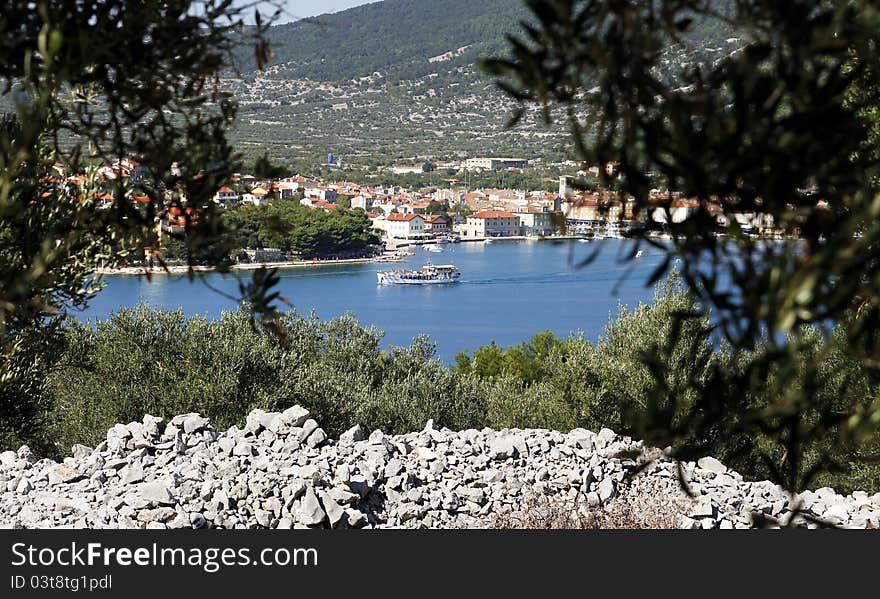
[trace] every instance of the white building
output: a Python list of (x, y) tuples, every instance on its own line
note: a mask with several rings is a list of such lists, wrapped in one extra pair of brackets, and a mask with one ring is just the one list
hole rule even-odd
[(554, 222), (554, 213), (550, 211), (546, 206), (539, 209), (531, 208), (515, 212), (520, 222), (520, 229), (519, 234), (526, 236), (544, 236), (556, 233), (556, 226)]
[(239, 193), (225, 185), (218, 190), (213, 199), (215, 203), (224, 206), (239, 201)]
[(520, 220), (517, 215), (509, 212), (494, 210), (487, 210), (468, 216), (465, 224), (461, 229), (461, 236), (471, 238), (478, 238), (508, 236), (517, 236), (520, 232)]
[(761, 232), (775, 228), (775, 222), (773, 216), (768, 214), (752, 212), (743, 212), (741, 213), (734, 213), (730, 215), (726, 215), (719, 213), (716, 217), (716, 221), (720, 227), (724, 227), (728, 226), (730, 216), (735, 220), (741, 229), (748, 232), (752, 231)]
[(268, 191), (260, 187), (258, 187), (253, 189), (249, 192), (242, 195), (241, 200), (242, 204), (258, 206), (269, 205), (269, 195)]
[(351, 200), (351, 208), (359, 208), (365, 211), (369, 211), (373, 206), (373, 200), (372, 196), (368, 197), (362, 194), (354, 196)]
[(518, 169), (524, 168), (528, 166), (528, 160), (516, 158), (472, 158), (468, 158), (465, 165), (468, 170), (485, 170)]
[(393, 174), (397, 175), (412, 174), (419, 174), (423, 173), (423, 165), (394, 165), (391, 170)]
[(425, 233), (425, 223), (422, 215), (391, 213), (384, 220), (378, 219), (375, 223), (375, 227), (385, 231), (388, 238), (407, 239), (423, 236)]
[(306, 198), (310, 198), (323, 200), (327, 202), (334, 203), (338, 199), (338, 195), (336, 191), (323, 187), (314, 187), (305, 190), (304, 194)]

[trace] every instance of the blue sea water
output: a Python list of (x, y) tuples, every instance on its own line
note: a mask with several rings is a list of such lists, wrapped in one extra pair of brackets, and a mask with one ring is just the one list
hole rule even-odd
[[(426, 333), (437, 345), (438, 357), (450, 363), (459, 351), (471, 351), (494, 340), (498, 345), (516, 345), (540, 331), (549, 330), (563, 337), (580, 331), (594, 341), (622, 303), (633, 306), (653, 298), (653, 289), (645, 284), (663, 257), (649, 248), (633, 263), (626, 263), (621, 257), (632, 248), (632, 241), (609, 239), (589, 243), (573, 241), (503, 241), (451, 244), (441, 253), (431, 253), (417, 247), (407, 261), (411, 267), (419, 268), (429, 260), (436, 264), (454, 263), (463, 274), (459, 282), (451, 285), (378, 286), (375, 271), (401, 266), (396, 264), (329, 265), (317, 267), (282, 270), (278, 289), (300, 313), (316, 312), (323, 320), (351, 312), (365, 325), (373, 325), (385, 332), (383, 345), (408, 345), (417, 334)], [(185, 276), (155, 275), (151, 281), (133, 276), (106, 276), (106, 288), (97, 295), (86, 311), (73, 314), (80, 319), (106, 318), (112, 311), (142, 303), (169, 310), (182, 308), (186, 314), (216, 317), (223, 311), (235, 309), (235, 303), (197, 280), (191, 283)], [(236, 295), (239, 281), (250, 277), (249, 271), (226, 275), (207, 274), (209, 285)], [(598, 248), (598, 257), (588, 266), (577, 265)]]

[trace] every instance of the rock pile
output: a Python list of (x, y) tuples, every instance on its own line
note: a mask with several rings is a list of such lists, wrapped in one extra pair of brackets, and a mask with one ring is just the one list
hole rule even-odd
[[(423, 431), (393, 436), (354, 427), (333, 442), (303, 407), (295, 406), (281, 413), (251, 412), (244, 427), (218, 432), (199, 414), (178, 415), (167, 422), (149, 415), (141, 422), (115, 425), (95, 449), (77, 445), (63, 463), (34, 459), (28, 448), (0, 453), (0, 525), (8, 527), (147, 528), (308, 528), (312, 527), (435, 528), (492, 526), (499, 517), (522, 510), (536, 496), (579, 510), (596, 510), (649, 497), (675, 509), (675, 525), (686, 528), (744, 528), (752, 525), (754, 513), (784, 524), (790, 520), (794, 504), (800, 503), (806, 515), (843, 527), (863, 528), (880, 526), (880, 494), (854, 493), (846, 498), (827, 488), (791, 497), (769, 482), (747, 482), (712, 457), (681, 465), (696, 499), (687, 498), (681, 489), (675, 463), (656, 451), (604, 428), (599, 434), (577, 428), (567, 434), (545, 430), (469, 430), (454, 432), (428, 423)], [(627, 473), (648, 460), (651, 464), (634, 478)], [(817, 526), (797, 516), (804, 525)]]

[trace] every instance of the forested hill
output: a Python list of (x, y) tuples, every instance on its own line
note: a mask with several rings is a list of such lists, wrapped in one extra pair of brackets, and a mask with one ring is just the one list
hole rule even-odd
[(344, 81), (366, 76), (378, 71), (393, 79), (415, 79), (437, 71), (438, 64), (445, 68), (472, 64), (477, 57), (501, 52), (505, 45), (505, 35), (516, 30), (520, 20), (526, 17), (527, 11), (522, 0), (385, 0), (336, 13), (273, 28), (271, 38), (275, 58), (272, 64), (283, 65), (292, 77), (331, 81)]

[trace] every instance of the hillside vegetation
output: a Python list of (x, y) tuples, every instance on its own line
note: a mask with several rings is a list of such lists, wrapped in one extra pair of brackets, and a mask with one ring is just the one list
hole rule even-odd
[[(517, 31), (528, 13), (522, 0), (385, 0), (332, 14), (271, 28), (268, 35), (274, 56), (263, 72), (247, 66), (249, 57), (241, 55), (241, 77), (229, 77), (225, 83), (242, 105), (235, 139), (249, 159), (266, 150), (273, 159), (286, 163), (304, 159), (318, 161), (331, 151), (350, 162), (387, 164), (398, 160), (455, 158), (477, 155), (507, 155), (558, 159), (572, 156), (566, 133), (561, 126), (548, 127), (526, 118), (516, 129), (504, 129), (513, 107), (489, 77), (473, 66), (479, 59), (508, 53), (507, 35)], [(718, 22), (702, 20), (694, 22), (685, 48), (670, 45), (664, 66), (673, 77), (682, 61), (718, 59), (738, 45), (727, 40), (731, 33)]]
[(283, 65), (285, 74), (292, 78), (305, 78), (333, 82), (342, 82), (380, 72), (390, 79), (415, 79), (455, 67), (471, 65), (477, 57), (502, 51), (505, 43), (505, 35), (514, 31), (527, 13), (521, 0), (385, 0), (344, 11), (273, 28), (269, 36), (275, 57), (271, 64)]

